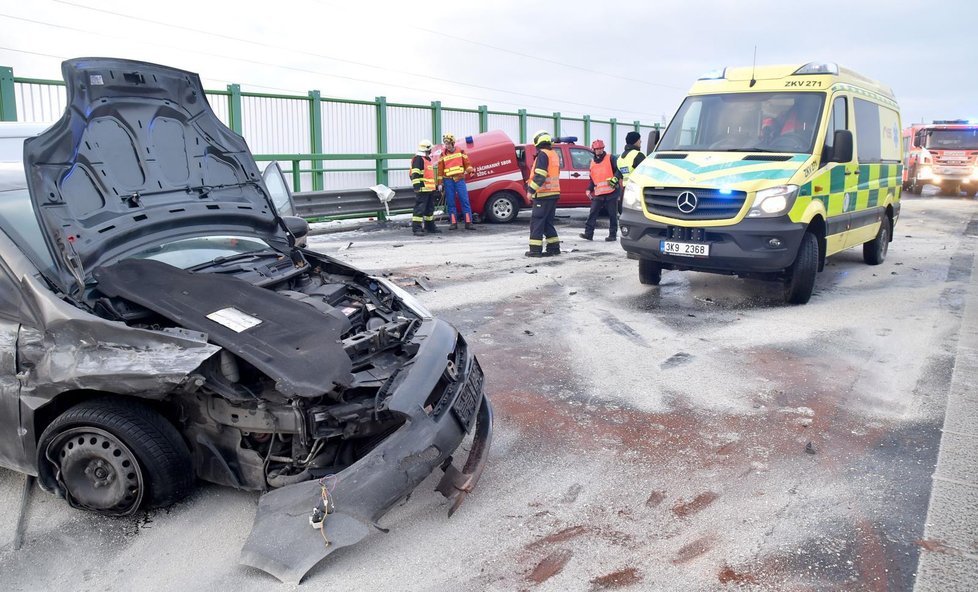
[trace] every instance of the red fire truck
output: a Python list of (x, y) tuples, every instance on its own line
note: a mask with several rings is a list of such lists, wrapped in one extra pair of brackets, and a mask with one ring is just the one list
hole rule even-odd
[[(475, 173), (466, 179), (472, 211), (487, 221), (499, 223), (510, 222), (515, 219), (520, 209), (532, 205), (526, 194), (526, 182), (536, 155), (536, 148), (531, 144), (515, 144), (503, 131), (490, 131), (458, 139), (456, 146), (468, 154)], [(589, 148), (576, 144), (577, 137), (562, 137), (555, 139), (553, 146), (560, 162), (560, 181), (561, 195), (557, 207), (590, 207), (590, 202), (585, 193), (589, 185), (589, 168), (593, 155)], [(432, 158), (436, 161), (440, 157), (443, 147), (438, 145), (433, 147)]]
[(962, 190), (974, 197), (978, 191), (978, 122), (963, 120), (938, 120), (930, 124), (916, 124), (903, 131), (905, 153), (904, 158), (903, 189), (912, 194), (920, 194), (925, 183), (939, 186), (944, 194), (957, 197)]

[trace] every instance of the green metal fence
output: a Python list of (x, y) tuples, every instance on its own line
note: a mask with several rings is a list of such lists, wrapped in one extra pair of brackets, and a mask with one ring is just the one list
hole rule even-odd
[[(290, 163), (282, 169), (291, 176), (295, 191), (354, 188), (374, 184), (406, 184), (409, 162), (418, 139), (428, 136), (437, 143), (445, 130), (463, 136), (502, 128), (519, 143), (525, 143), (535, 127), (552, 130), (555, 135), (572, 135), (575, 131), (587, 145), (593, 137), (607, 138), (616, 147), (624, 131), (646, 131), (660, 127), (639, 121), (619, 122), (614, 118), (603, 120), (590, 117), (567, 117), (558, 112), (547, 114), (530, 113), (523, 109), (513, 112), (490, 110), (485, 104), (475, 109), (447, 107), (437, 100), (425, 105), (392, 103), (382, 96), (370, 101), (322, 97), (319, 90), (311, 90), (305, 95), (274, 94), (243, 92), (239, 84), (229, 84), (225, 90), (209, 90), (205, 92), (218, 117), (248, 141), (257, 160)], [(0, 66), (0, 121), (54, 121), (63, 113), (66, 100), (63, 81), (15, 77), (12, 68)], [(291, 129), (291, 137), (280, 133), (285, 128)], [(282, 151), (280, 145), (295, 149)]]

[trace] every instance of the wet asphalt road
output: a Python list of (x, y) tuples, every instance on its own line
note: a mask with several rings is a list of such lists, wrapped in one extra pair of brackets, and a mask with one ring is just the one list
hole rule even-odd
[[(565, 254), (553, 259), (525, 260), (528, 220), (525, 213), (514, 223), (415, 239), (405, 226), (313, 237), (309, 245), (374, 273), (388, 275), (458, 327), (480, 359), (497, 416), (492, 455), (480, 486), (451, 520), (431, 478), (380, 522), (390, 533), (377, 533), (356, 547), (339, 551), (310, 573), (302, 590), (910, 590), (921, 550), (933, 547), (922, 537), (948, 392), (967, 302), (978, 299), (974, 271), (978, 201), (931, 197), (906, 200), (885, 264), (866, 266), (857, 248), (830, 259), (808, 306), (784, 307), (777, 285), (722, 276), (665, 271), (659, 288), (639, 285), (636, 262), (627, 260), (618, 244), (578, 239), (586, 212), (562, 209), (558, 226)], [(10, 590), (290, 589), (264, 574), (235, 564), (253, 516), (257, 496), (208, 485), (174, 508), (127, 519), (102, 519), (73, 510), (45, 493), (34, 497), (25, 549), (10, 549), (21, 477), (0, 469), (0, 588)]]

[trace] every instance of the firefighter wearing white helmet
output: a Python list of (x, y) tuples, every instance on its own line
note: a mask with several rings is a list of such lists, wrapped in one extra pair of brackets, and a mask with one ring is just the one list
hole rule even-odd
[(559, 177), (560, 167), (558, 158), (552, 147), (552, 137), (548, 132), (541, 130), (534, 135), (533, 142), (538, 151), (534, 162), (532, 174), (527, 186), (527, 194), (533, 201), (530, 230), (529, 249), (524, 255), (528, 257), (539, 257), (560, 255), (560, 243), (554, 223), (556, 206), (560, 195)]
[(475, 170), (470, 163), (468, 155), (462, 149), (456, 149), (454, 134), (446, 133), (443, 137), (444, 148), (437, 166), (436, 185), (444, 188), (447, 208), (451, 224), (450, 229), (455, 231), (458, 227), (458, 220), (456, 200), (456, 195), (460, 204), (465, 223), (465, 228), (470, 230), (474, 229), (472, 221), (472, 210), (470, 205), (465, 177), (474, 174)]
[(416, 197), (412, 218), (412, 231), (415, 236), (422, 236), (428, 233), (440, 233), (434, 222), (434, 207), (437, 196), (434, 168), (430, 157), (432, 144), (429, 140), (420, 140), (418, 150), (411, 162), (410, 176)]

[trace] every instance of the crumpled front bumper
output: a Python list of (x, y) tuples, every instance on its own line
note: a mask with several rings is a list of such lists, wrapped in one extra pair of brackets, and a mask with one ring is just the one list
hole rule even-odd
[[(482, 373), (474, 356), (466, 350), (464, 364), (453, 369), (458, 375), (450, 394), (451, 401), (440, 414), (429, 415), (422, 404), (449, 364), (450, 354), (465, 344), (451, 325), (433, 319), (420, 332), (423, 344), (414, 360), (408, 377), (400, 383), (391, 399), (390, 409), (408, 416), (404, 425), (353, 465), (330, 478), (328, 484), (335, 511), (327, 516), (322, 531), (311, 527), (309, 518), (321, 497), (321, 486), (316, 479), (269, 492), (261, 497), (252, 530), (241, 552), (240, 562), (267, 572), (284, 582), (298, 583), (310, 569), (335, 550), (358, 542), (368, 535), (378, 519), (440, 466), (445, 472), (436, 489), (449, 499), (451, 516), (477, 484), (485, 466), (491, 442), (493, 418), (491, 404), (483, 389)], [(452, 464), (452, 455), (468, 432), (475, 429), (471, 450), (461, 471)]]

